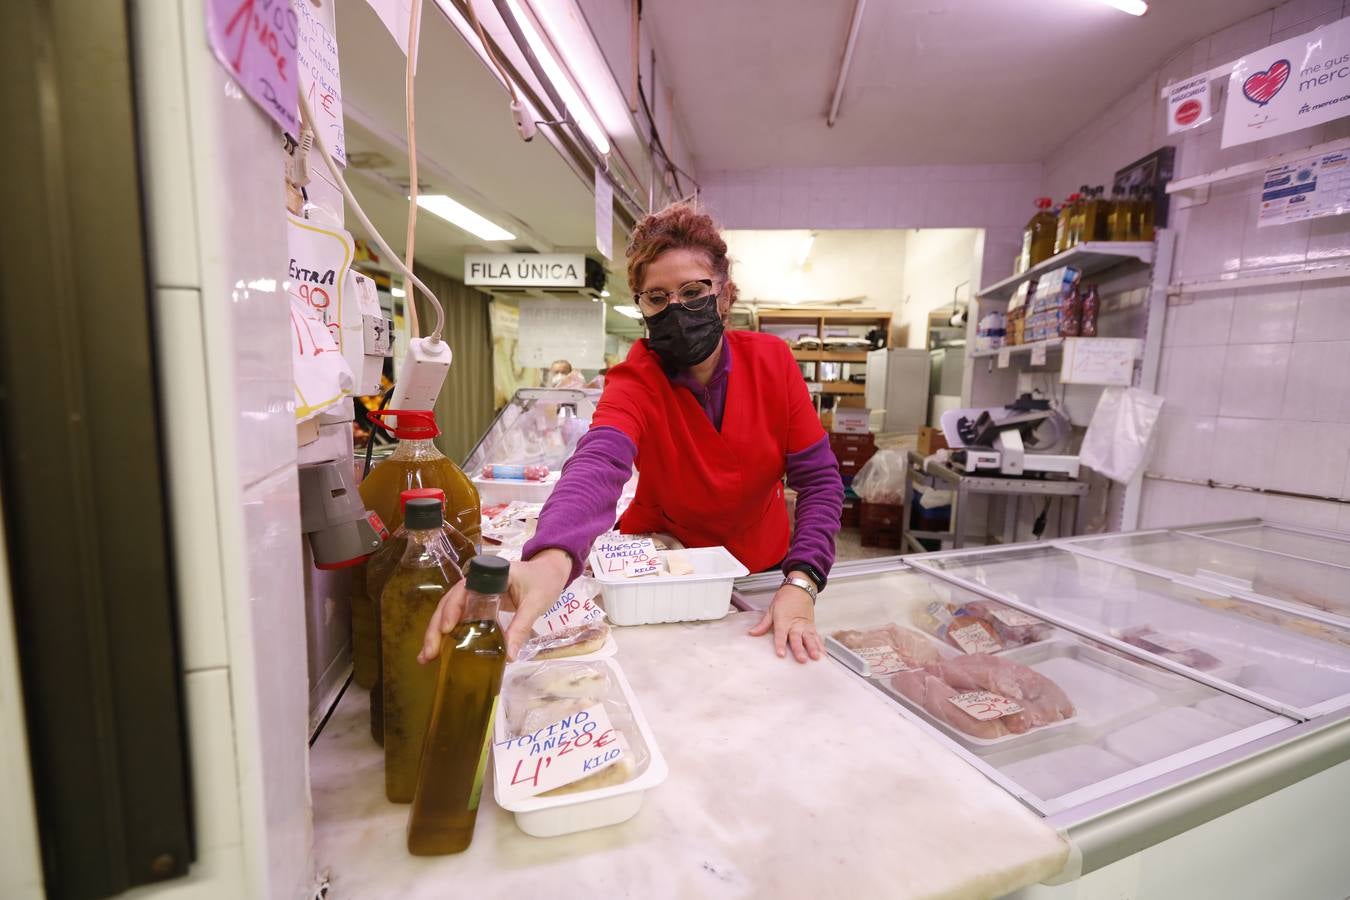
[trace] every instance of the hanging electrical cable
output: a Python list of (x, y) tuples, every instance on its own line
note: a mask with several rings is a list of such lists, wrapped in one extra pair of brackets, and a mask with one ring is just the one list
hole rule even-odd
[[(330, 174), (342, 193), (346, 201), (369, 236), (394, 267), (399, 272), (426, 297), (436, 311), (436, 326), (429, 336), (432, 343), (440, 343), (444, 328), (444, 310), (440, 300), (391, 249), (356, 199), (340, 168), (333, 159), (319, 129), (314, 127), (314, 145), (318, 150)], [(299, 106), (303, 121), (312, 125), (316, 119), (303, 91), (297, 90)]]
[[(413, 0), (410, 12), (405, 72), (405, 103), (409, 177), (409, 204), (407, 218), (405, 249), (405, 265), (410, 272), (414, 267), (415, 237), (418, 208), (417, 204), (419, 183), (416, 143), (414, 84), (419, 41), (422, 0)], [(415, 296), (406, 304), (411, 337), (420, 337), (420, 325), (416, 307)]]

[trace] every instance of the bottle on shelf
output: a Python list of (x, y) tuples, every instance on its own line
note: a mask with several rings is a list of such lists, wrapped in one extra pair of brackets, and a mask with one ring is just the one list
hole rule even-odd
[(1051, 209), (1053, 202), (1050, 197), (1041, 197), (1036, 200), (1037, 211), (1028, 223), (1024, 231), (1021, 259), (1020, 271), (1024, 271), (1048, 258), (1054, 254), (1057, 220)]
[(1105, 188), (1101, 186), (1095, 186), (1087, 192), (1083, 212), (1080, 242), (1097, 241), (1103, 241), (1109, 238), (1108, 226), (1109, 202), (1104, 198)]
[(1054, 248), (1054, 254), (1058, 254), (1072, 247), (1071, 236), (1071, 227), (1077, 213), (1077, 207), (1081, 199), (1081, 195), (1075, 192), (1070, 194), (1059, 210), (1057, 218)]
[(1081, 298), (1079, 333), (1083, 337), (1098, 337), (1098, 332), (1097, 324), (1100, 307), (1100, 300), (1097, 284), (1088, 284)]
[[(382, 661), (380, 617), (380, 598), (384, 588), (407, 548), (406, 519), (368, 561), (366, 569), (366, 592), (373, 602), (376, 679), (370, 691), (370, 725), (372, 738), (378, 745), (383, 745), (383, 681), (380, 672)], [(442, 521), (441, 528), (456, 553), (456, 563), (462, 571), (470, 559), (464, 555), (466, 542), (449, 523)], [(444, 492), (438, 488), (421, 488), (401, 492), (401, 508), (409, 501), (418, 498), (430, 498), (444, 503)]]
[(407, 846), (412, 855), (438, 855), (463, 852), (472, 840), (493, 729), (494, 714), (505, 665), (505, 643), (496, 619), (501, 595), (507, 589), (510, 562), (496, 557), (479, 557), (470, 562), (466, 578), (465, 612), (459, 624), (442, 639), (439, 671), (421, 756), (407, 832)]
[(1148, 191), (1140, 187), (1138, 193), (1137, 212), (1136, 217), (1137, 223), (1137, 240), (1149, 242), (1153, 241), (1155, 236), (1154, 219), (1154, 202)]
[(1131, 241), (1131, 227), (1133, 208), (1131, 202), (1127, 197), (1124, 188), (1120, 186), (1114, 186), (1112, 190), (1112, 197), (1110, 209), (1107, 218), (1108, 241)]
[(392, 802), (411, 803), (417, 779), (418, 763), (436, 689), (436, 670), (419, 664), (417, 658), (429, 620), (444, 593), (463, 577), (453, 550), (441, 527), (444, 513), (442, 503), (434, 498), (413, 498), (406, 503), (406, 549), (384, 587), (380, 600), (386, 797)]
[[(458, 534), (458, 550), (463, 560), (475, 555), (481, 538), (481, 508), (477, 489), (463, 471), (436, 448), (432, 440), (439, 434), (432, 412), (384, 410), (370, 413), (372, 421), (392, 432), (400, 441), (395, 451), (373, 469), (360, 485), (359, 492), (367, 508), (377, 513), (392, 533), (401, 524), (403, 516), (400, 495), (405, 489), (438, 488), (444, 492), (447, 512), (446, 519)], [(360, 687), (372, 688), (378, 673), (375, 646), (374, 598), (367, 593), (368, 567), (368, 561), (354, 568), (351, 597), (353, 678)], [(385, 417), (397, 417), (392, 428), (384, 423)]]

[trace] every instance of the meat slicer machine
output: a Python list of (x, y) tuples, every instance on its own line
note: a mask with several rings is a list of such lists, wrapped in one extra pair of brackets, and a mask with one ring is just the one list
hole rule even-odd
[(1077, 455), (1054, 452), (1067, 447), (1071, 433), (1071, 423), (1045, 400), (1024, 395), (1012, 404), (1000, 407), (955, 409), (944, 412), (941, 418), (942, 429), (949, 447), (952, 466), (959, 472), (969, 475), (994, 475), (1078, 478), (1080, 463)]

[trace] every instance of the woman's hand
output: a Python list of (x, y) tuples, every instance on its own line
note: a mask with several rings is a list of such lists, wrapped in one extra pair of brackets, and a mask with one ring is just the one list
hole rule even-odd
[(750, 636), (762, 636), (773, 630), (777, 656), (784, 657), (789, 645), (796, 660), (801, 663), (821, 659), (822, 649), (820, 639), (814, 624), (814, 605), (809, 595), (800, 588), (787, 583), (779, 588), (760, 622), (748, 632)]
[[(572, 566), (570, 555), (558, 549), (547, 549), (528, 561), (512, 563), (507, 590), (503, 597), (505, 604), (516, 612), (505, 635), (508, 659), (514, 660), (521, 645), (531, 637), (533, 624), (558, 598), (566, 586)], [(419, 663), (425, 664), (438, 658), (443, 637), (457, 626), (464, 613), (466, 594), (465, 582), (459, 581), (443, 596), (432, 616), (425, 633), (423, 646), (418, 656)]]

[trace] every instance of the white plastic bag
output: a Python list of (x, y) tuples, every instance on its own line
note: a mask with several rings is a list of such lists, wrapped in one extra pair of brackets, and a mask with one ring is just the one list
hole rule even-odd
[(852, 483), (852, 489), (861, 499), (869, 503), (895, 505), (903, 505), (905, 476), (907, 460), (905, 451), (881, 449), (877, 451), (861, 468)]
[(1087, 429), (1080, 452), (1080, 459), (1083, 464), (1117, 482), (1124, 483), (1131, 481), (1144, 465), (1151, 449), (1152, 436), (1164, 402), (1163, 397), (1135, 388), (1107, 388), (1103, 393)]

